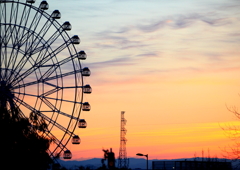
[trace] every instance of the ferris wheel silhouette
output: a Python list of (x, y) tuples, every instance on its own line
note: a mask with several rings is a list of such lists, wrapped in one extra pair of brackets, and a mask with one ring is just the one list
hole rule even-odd
[(71, 159), (72, 155), (66, 144), (70, 143), (79, 145), (81, 141), (78, 135), (74, 133), (76, 128), (86, 128), (87, 124), (85, 120), (80, 118), (81, 111), (90, 111), (91, 107), (89, 103), (83, 101), (84, 94), (90, 94), (92, 91), (91, 85), (84, 84), (84, 77), (90, 76), (91, 72), (87, 67), (82, 68), (81, 64), (81, 60), (85, 60), (87, 56), (84, 51), (77, 51), (75, 46), (80, 44), (80, 38), (76, 35), (70, 37), (67, 32), (71, 30), (72, 26), (68, 20), (61, 25), (57, 20), (61, 18), (61, 14), (58, 10), (54, 10), (51, 14), (46, 13), (49, 7), (47, 1), (42, 1), (38, 7), (34, 5), (36, 0), (0, 0), (0, 84), (1, 104), (4, 104), (9, 110), (13, 107), (18, 107), (21, 112), (21, 116), (27, 118), (32, 111), (44, 119), (48, 126), (48, 130), (42, 135), (52, 138), (54, 143), (49, 149), (49, 154), (53, 157), (58, 154), (63, 153), (63, 159)]

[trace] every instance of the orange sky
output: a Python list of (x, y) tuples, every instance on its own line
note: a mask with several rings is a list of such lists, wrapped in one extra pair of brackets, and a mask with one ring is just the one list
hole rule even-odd
[[(103, 156), (102, 148), (108, 148), (112, 147), (117, 157), (120, 145), (120, 117), (121, 111), (125, 111), (126, 125), (127, 151), (128, 157), (135, 157), (138, 152), (149, 154), (149, 159), (166, 159), (202, 156), (203, 149), (206, 157), (209, 153), (211, 157), (222, 157), (224, 148), (233, 144), (220, 127), (229, 124), (237, 124), (238, 120), (227, 110), (227, 106), (240, 106), (239, 89), (240, 81), (239, 77), (240, 67), (239, 29), (240, 24), (237, 6), (240, 2), (223, 0), (219, 1), (185, 1), (179, 2), (157, 1), (146, 2), (142, 1), (120, 2), (110, 2), (104, 1), (92, 3), (80, 2), (75, 6), (80, 8), (79, 16), (74, 16), (62, 10), (63, 19), (70, 17), (73, 28), (71, 34), (79, 33), (82, 42), (77, 48), (85, 50), (88, 55), (87, 60), (82, 62), (82, 66), (88, 66), (92, 72), (92, 76), (83, 80), (93, 88), (93, 94), (83, 96), (84, 100), (89, 102), (92, 107), (91, 112), (82, 112), (81, 117), (87, 121), (88, 125), (87, 129), (77, 129), (76, 133), (82, 138), (82, 144), (68, 147), (73, 151), (73, 159), (83, 159)], [(59, 9), (65, 5), (60, 4)]]
[[(60, 9), (62, 17), (58, 22), (70, 21), (74, 28), (69, 32), (70, 36), (78, 34), (81, 39), (81, 44), (76, 46), (77, 50), (84, 50), (88, 56), (87, 60), (82, 62), (82, 67), (89, 67), (92, 73), (90, 77), (84, 77), (84, 84), (90, 84), (93, 89), (92, 94), (84, 95), (84, 102), (89, 102), (92, 108), (90, 112), (81, 112), (81, 118), (86, 120), (88, 124), (87, 129), (76, 129), (75, 133), (79, 135), (82, 141), (80, 145), (69, 144), (68, 147), (73, 154), (73, 159), (85, 159), (104, 156), (102, 150), (112, 148), (118, 158), (120, 143), (120, 117), (121, 111), (125, 111), (127, 137), (127, 155), (135, 158), (137, 153), (149, 154), (149, 159), (163, 159), (201, 157), (204, 150), (204, 156), (223, 157), (225, 147), (229, 148), (233, 143), (227, 136), (221, 128), (230, 124), (238, 125), (238, 121), (227, 108), (233, 106), (240, 107), (239, 87), (240, 83), (239, 75), (240, 71), (240, 34), (239, 1), (219, 0), (208, 1), (204, 0), (198, 1), (182, 0), (175, 2), (165, 0), (161, 1), (106, 1), (63, 1), (51, 0), (49, 13), (55, 9)], [(71, 112), (72, 106), (65, 104), (62, 108), (64, 112)], [(63, 124), (67, 123), (65, 118), (60, 118), (58, 123)], [(71, 93), (66, 93), (65, 98), (71, 98)], [(61, 53), (59, 57), (64, 58), (67, 53)], [(56, 130), (54, 133), (57, 137), (61, 133)]]

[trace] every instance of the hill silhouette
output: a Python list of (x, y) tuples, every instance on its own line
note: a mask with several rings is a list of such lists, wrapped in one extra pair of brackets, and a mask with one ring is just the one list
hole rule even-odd
[[(59, 163), (63, 166), (69, 169), (72, 168), (81, 166), (95, 168), (101, 167), (101, 159), (103, 158), (91, 158), (93, 159), (83, 160), (71, 160), (69, 161), (59, 160)], [(129, 158), (129, 168), (134, 169), (146, 169), (146, 159), (142, 158)], [(151, 169), (152, 167), (152, 161), (182, 161), (184, 160), (193, 161), (194, 159), (198, 161), (202, 161), (202, 158), (182, 158), (180, 159), (153, 159), (148, 161), (149, 167), (147, 168)], [(232, 160), (225, 159), (221, 159), (213, 158), (216, 159), (219, 161), (230, 161)], [(203, 158), (206, 159), (208, 158)], [(116, 164), (117, 166), (117, 161)]]

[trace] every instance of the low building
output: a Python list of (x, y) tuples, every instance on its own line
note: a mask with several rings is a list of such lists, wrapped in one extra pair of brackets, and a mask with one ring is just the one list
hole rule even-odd
[(232, 170), (232, 167), (231, 162), (212, 161), (190, 161), (184, 160), (186, 161), (153, 161), (152, 164), (152, 169), (155, 170)]

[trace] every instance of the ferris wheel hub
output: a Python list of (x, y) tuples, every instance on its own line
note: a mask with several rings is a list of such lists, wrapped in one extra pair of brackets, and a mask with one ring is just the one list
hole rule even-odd
[(13, 100), (14, 96), (13, 92), (12, 94), (13, 89), (12, 91), (12, 86), (5, 81), (0, 81), (0, 95), (1, 93), (0, 98), (0, 106), (6, 108), (7, 106), (7, 101), (9, 102)]
[(0, 92), (1, 96), (5, 94), (10, 94), (10, 92), (13, 96), (12, 91), (12, 87), (9, 83), (8, 85), (6, 81), (0, 81)]

